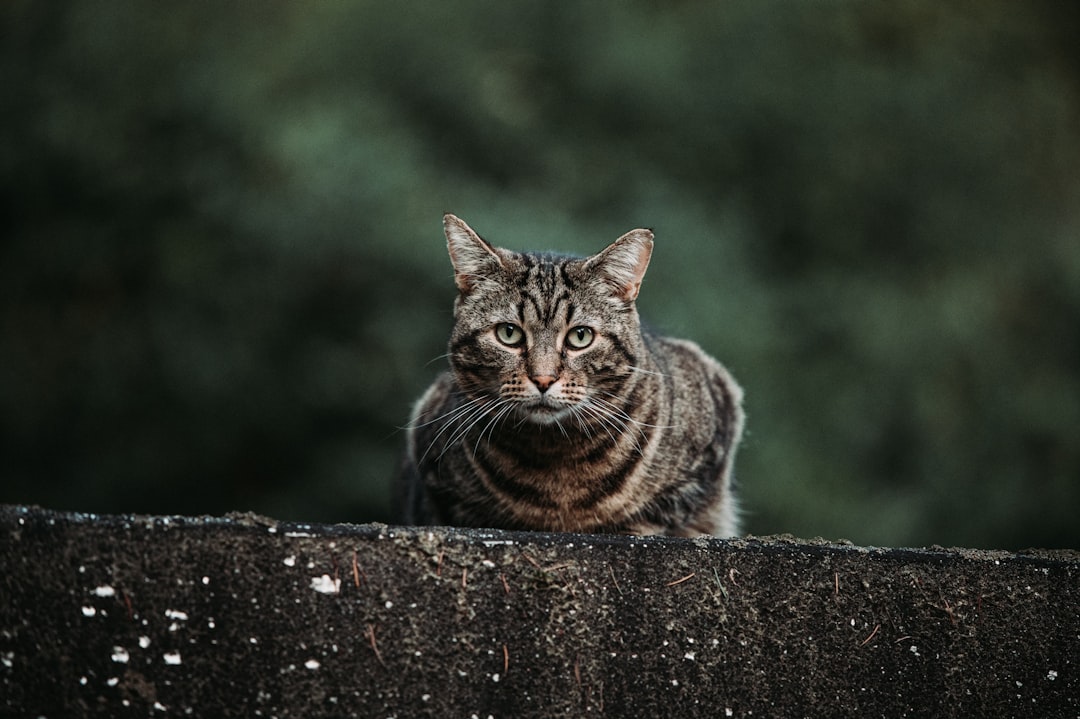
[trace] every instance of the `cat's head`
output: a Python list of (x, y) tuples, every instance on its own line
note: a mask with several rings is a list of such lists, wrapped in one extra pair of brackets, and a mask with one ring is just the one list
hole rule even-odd
[(488, 244), (460, 219), (448, 213), (443, 221), (459, 294), (455, 303), (455, 323), (450, 342), (450, 363), (460, 386), (471, 398), (500, 402), (496, 410), (516, 411), (522, 417), (545, 425), (576, 417), (578, 425), (601, 417), (613, 405), (619, 405), (628, 380), (636, 370), (643, 351), (640, 324), (634, 303), (652, 252), (652, 232), (643, 228), (630, 231), (595, 256), (579, 258), (508, 251)]

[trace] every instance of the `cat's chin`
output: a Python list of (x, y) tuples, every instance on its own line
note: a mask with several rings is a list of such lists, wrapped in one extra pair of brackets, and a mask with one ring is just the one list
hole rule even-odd
[(555, 406), (544, 403), (523, 407), (521, 410), (526, 419), (540, 425), (551, 425), (556, 424), (565, 419), (569, 418), (572, 412), (571, 408), (564, 406)]

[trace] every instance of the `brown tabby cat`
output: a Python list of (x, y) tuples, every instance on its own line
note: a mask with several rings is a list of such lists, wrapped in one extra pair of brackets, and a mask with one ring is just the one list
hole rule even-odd
[(743, 428), (742, 390), (723, 367), (691, 342), (655, 336), (642, 330), (634, 302), (652, 253), (652, 231), (633, 229), (597, 255), (583, 259), (510, 251), (490, 246), (460, 219), (447, 213), (444, 226), (459, 291), (449, 349), (450, 367), (418, 401), (409, 430), (400, 495), (405, 523), (558, 531), (733, 536), (739, 529), (730, 479), (735, 451)]

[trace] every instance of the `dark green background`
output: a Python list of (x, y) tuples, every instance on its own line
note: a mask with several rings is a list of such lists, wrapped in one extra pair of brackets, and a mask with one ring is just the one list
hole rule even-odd
[(749, 532), (845, 537), (863, 544), (939, 544), (1010, 548), (1080, 545), (1080, 11), (1071, 3), (651, 2), (45, 3), (21, 0), (2, 5), (2, 248), (0, 252), (0, 501), (105, 512), (208, 513), (251, 509), (284, 519), (339, 521), (389, 520), (388, 491), (411, 402), (442, 367), (454, 288), (439, 220), (451, 210), (502, 246), (590, 253), (635, 226), (654, 227), (658, 241), (638, 304), (644, 316), (662, 331), (694, 339), (727, 364), (746, 387), (749, 430), (738, 461)]

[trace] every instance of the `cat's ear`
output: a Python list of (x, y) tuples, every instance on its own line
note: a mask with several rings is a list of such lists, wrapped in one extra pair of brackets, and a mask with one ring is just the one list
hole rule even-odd
[(449, 254), (455, 270), (455, 281), (461, 293), (469, 293), (480, 279), (504, 268), (503, 262), (498, 250), (479, 237), (464, 221), (452, 214), (448, 213), (444, 215), (444, 226)]
[(639, 293), (641, 282), (649, 263), (653, 246), (653, 232), (647, 229), (635, 229), (625, 234), (600, 253), (590, 258), (586, 263), (586, 268), (598, 273), (604, 280), (614, 288), (617, 297), (626, 301), (633, 301)]

